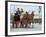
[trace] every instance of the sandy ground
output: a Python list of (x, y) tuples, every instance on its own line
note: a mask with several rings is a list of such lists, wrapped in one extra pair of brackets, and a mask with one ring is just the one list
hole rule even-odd
[(42, 24), (36, 23), (35, 25), (35, 23), (31, 25), (34, 25), (30, 28), (10, 28), (10, 31), (13, 32), (17, 32), (28, 31), (40, 31), (42, 28)]

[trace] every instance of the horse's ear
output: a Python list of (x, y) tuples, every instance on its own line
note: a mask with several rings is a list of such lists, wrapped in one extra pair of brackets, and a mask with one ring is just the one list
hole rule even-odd
[(34, 11), (32, 11), (32, 15), (34, 16)]

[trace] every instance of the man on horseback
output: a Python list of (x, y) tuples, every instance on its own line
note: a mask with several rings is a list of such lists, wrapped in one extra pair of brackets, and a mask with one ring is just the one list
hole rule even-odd
[(16, 28), (17, 28), (17, 24), (20, 20), (20, 15), (19, 14), (20, 12), (19, 7), (14, 15), (13, 20), (13, 28), (15, 23), (16, 24)]

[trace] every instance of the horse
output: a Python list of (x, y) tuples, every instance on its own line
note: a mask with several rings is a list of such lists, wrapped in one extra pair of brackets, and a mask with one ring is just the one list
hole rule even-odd
[[(20, 23), (20, 15), (14, 15), (13, 20), (13, 24), (12, 22), (13, 26), (14, 29), (14, 26), (15, 24), (17, 29)], [(16, 14), (16, 13), (15, 12), (15, 14)]]
[(28, 27), (28, 23), (29, 24), (32, 22), (34, 15), (33, 11), (31, 14), (27, 14), (29, 13), (27, 11), (25, 15), (24, 13), (22, 20), (21, 19), (21, 24), (24, 29), (24, 27), (27, 28)]

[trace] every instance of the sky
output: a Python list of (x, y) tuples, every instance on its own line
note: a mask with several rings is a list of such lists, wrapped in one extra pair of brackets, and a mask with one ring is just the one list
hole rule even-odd
[(23, 8), (23, 10), (29, 12), (30, 11), (34, 11), (34, 14), (37, 15), (42, 16), (42, 8), (41, 6), (40, 15), (39, 12), (39, 6), (33, 5), (16, 5), (12, 4), (11, 3), (10, 8), (11, 13), (15, 13), (17, 10), (18, 7), (19, 9)]

